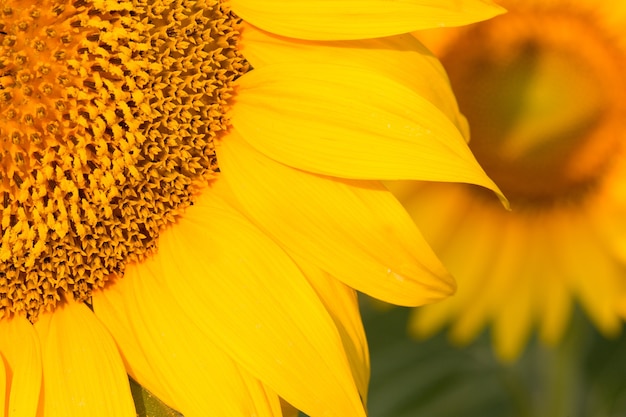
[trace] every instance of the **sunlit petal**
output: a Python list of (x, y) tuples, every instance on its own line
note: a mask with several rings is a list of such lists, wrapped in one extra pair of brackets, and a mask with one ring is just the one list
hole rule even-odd
[[(153, 259), (138, 265), (129, 265), (124, 279), (114, 284), (115, 288), (100, 292), (94, 298), (94, 306), (97, 316), (104, 322), (118, 342), (128, 362), (138, 363), (145, 358), (154, 372), (154, 380), (145, 380), (137, 374), (136, 379), (143, 385), (150, 389), (155, 383), (164, 388), (173, 400), (171, 405), (187, 416), (219, 415), (238, 416), (273, 416), (280, 407), (276, 395), (269, 399), (261, 383), (239, 367), (228, 354), (217, 346), (196, 327), (176, 303), (166, 289), (162, 272)], [(119, 328), (123, 322), (132, 329), (134, 340), (127, 340), (128, 333)], [(125, 350), (127, 346), (137, 348)]]
[(234, 194), (249, 215), (266, 231), (299, 256), (317, 265), (350, 286), (378, 298), (398, 304), (417, 305), (431, 302), (451, 294), (454, 290), (454, 283), (421, 236), (404, 210), (384, 187), (373, 182), (343, 181), (315, 175), (307, 175), (266, 158), (232, 135), (229, 141), (224, 142), (218, 149), (218, 155), (224, 168), (223, 178), (231, 187)]
[(235, 13), (251, 23), (264, 29), (281, 35), (295, 38), (325, 40), (334, 39), (352, 39), (382, 37), (427, 28), (463, 25), (490, 18), (505, 11), (489, 0), (410, 0), (405, 1), (391, 0), (271, 0), (229, 0)]
[(462, 133), (465, 139), (469, 141), (469, 133), (466, 120), (460, 113), (446, 74), (440, 62), (412, 35), (406, 34), (389, 37), (363, 40), (322, 42), (299, 40), (282, 37), (259, 29), (249, 24), (244, 24), (241, 37), (241, 46), (246, 58), (256, 68), (277, 64), (306, 63), (326, 64), (331, 63), (349, 67), (362, 66), (397, 81), (408, 87), (415, 93), (425, 98), (432, 103), (450, 119)]
[(84, 304), (70, 302), (53, 312), (43, 315), (34, 326), (41, 341), (43, 365), (43, 384), (45, 388), (43, 395), (43, 412), (46, 417), (108, 417), (112, 416), (127, 417), (135, 417), (136, 413), (130, 392), (127, 376), (117, 348), (110, 335), (94, 315)]
[(363, 328), (356, 291), (344, 284), (327, 273), (315, 267), (304, 260), (298, 259), (297, 264), (302, 270), (329, 312), (335, 323), (341, 337), (362, 399), (366, 402), (370, 373), (370, 365), (369, 354), (365, 332)]
[[(273, 243), (240, 215), (212, 193), (205, 193), (176, 226), (164, 232), (161, 238), (161, 254), (157, 258), (170, 291), (193, 322), (232, 356), (245, 369), (265, 383), (293, 405), (310, 415), (365, 415), (362, 407), (339, 336), (333, 322), (307, 281), (290, 259)], [(315, 372), (310, 372), (311, 363), (315, 363)]]
[[(233, 126), (247, 141), (264, 154), (288, 165), (319, 174), (356, 179), (404, 179), (463, 182), (478, 184), (499, 192), (498, 188), (484, 173), (473, 157), (459, 130), (435, 105), (402, 84), (368, 69), (329, 64), (294, 64), (260, 68), (240, 79), (237, 105), (232, 114)], [(369, 85), (378, 85), (376, 92), (370, 91)], [(346, 92), (341, 95), (335, 94), (338, 89)]]
[(2, 408), (8, 411), (7, 417), (31, 417), (36, 415), (40, 393), (42, 377), (42, 361), (38, 337), (31, 323), (23, 317), (14, 317), (9, 320), (0, 320), (0, 353), (4, 359), (6, 376), (7, 408)]

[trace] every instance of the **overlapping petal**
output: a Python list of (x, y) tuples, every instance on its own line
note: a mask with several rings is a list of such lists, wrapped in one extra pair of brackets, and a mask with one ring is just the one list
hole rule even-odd
[(301, 259), (297, 259), (297, 264), (304, 273), (333, 319), (343, 342), (356, 384), (363, 401), (367, 402), (367, 396), (370, 373), (369, 351), (360, 313), (356, 291), (346, 285), (315, 266)]
[(1, 379), (5, 385), (3, 392), (8, 393), (1, 399), (7, 403), (0, 410), (4, 410), (6, 417), (35, 417), (39, 400), (42, 378), (41, 354), (38, 337), (31, 323), (24, 317), (17, 316), (7, 320), (0, 320), (0, 354), (4, 363), (5, 377)]
[(407, 86), (415, 93), (422, 96), (432, 103), (450, 119), (462, 133), (465, 139), (469, 141), (469, 133), (466, 120), (460, 113), (446, 73), (438, 59), (413, 36), (409, 34), (405, 34), (389, 37), (363, 40), (319, 42), (286, 38), (259, 29), (245, 22), (240, 39), (241, 48), (249, 62), (257, 69), (269, 65), (297, 63), (331, 63), (342, 66), (367, 68)]
[(342, 180), (304, 173), (278, 163), (257, 152), (233, 132), (217, 149), (218, 157), (223, 168), (222, 178), (229, 186), (246, 213), (267, 233), (297, 255), (314, 264), (350, 286), (378, 298), (400, 305), (419, 305), (437, 300), (449, 295), (454, 291), (454, 283), (402, 207), (383, 186), (375, 182)]
[[(470, 215), (481, 211), (482, 207), (469, 203), (464, 199), (459, 197), (458, 189), (454, 187), (440, 187), (434, 185), (421, 194), (407, 208), (414, 213), (419, 213), (418, 218), (423, 219), (422, 215), (430, 215), (433, 222), (419, 222), (428, 238), (433, 239), (439, 250), (440, 254), (454, 275), (463, 272), (464, 281), (460, 282), (458, 294), (440, 303), (416, 310), (411, 324), (413, 332), (421, 337), (428, 336), (438, 330), (452, 317), (459, 316), (458, 326), (452, 326), (451, 335), (457, 342), (465, 343), (477, 335), (487, 319), (490, 309), (484, 301), (487, 291), (491, 291), (491, 271), (494, 258), (486, 258), (480, 255), (487, 249), (480, 245), (480, 236), (489, 230), (483, 229), (478, 223), (465, 221)], [(473, 277), (477, 279), (486, 277), (487, 284), (483, 286), (471, 285)], [(500, 231), (501, 223), (495, 220), (490, 223), (491, 229)], [(452, 202), (455, 212), (452, 216), (449, 204), (437, 204), (441, 201)], [(499, 241), (488, 248), (498, 254)], [(422, 199), (434, 204), (419, 204)], [(472, 309), (466, 308), (467, 303), (472, 303)], [(419, 207), (424, 211), (415, 211)]]
[[(306, 279), (287, 255), (274, 243), (212, 192), (205, 192), (174, 227), (165, 230), (160, 239), (160, 252), (157, 258), (168, 288), (193, 323), (214, 340), (239, 364), (289, 402), (310, 415), (341, 416), (345, 415), (364, 416), (364, 412), (339, 335), (331, 318)], [(245, 180), (243, 186), (252, 185)]]
[(497, 187), (486, 175), (475, 160), (458, 129), (436, 106), (406, 86), (367, 68), (328, 64), (312, 64), (304, 62), (264, 67), (247, 74), (239, 80), (237, 104), (232, 111), (232, 125), (247, 141), (264, 154), (288, 165), (320, 174), (346, 178), (369, 179), (404, 179), (463, 182), (481, 185), (500, 193)]
[(128, 363), (149, 365), (154, 373), (151, 379), (144, 380), (139, 375), (150, 374), (150, 369), (141, 369), (138, 375), (133, 375), (142, 385), (149, 389), (158, 383), (158, 392), (167, 391), (166, 397), (173, 401), (170, 405), (188, 417), (209, 415), (240, 416), (280, 416), (280, 406), (276, 394), (269, 396), (262, 384), (243, 370), (221, 349), (192, 323), (166, 290), (163, 276), (156, 260), (145, 260), (141, 265), (130, 265), (125, 272), (125, 277), (104, 291), (94, 295), (94, 309), (97, 315), (105, 324), (119, 344)]
[[(466, 188), (458, 185), (427, 184), (417, 187), (407, 184), (406, 190), (403, 186), (393, 188), (396, 195), (405, 202), (407, 209), (414, 214), (428, 239), (437, 247), (438, 253), (459, 281), (459, 290), (456, 296), (441, 303), (416, 310), (411, 322), (411, 330), (420, 337), (429, 336), (451, 320), (451, 336), (457, 343), (466, 343), (474, 339), (488, 321), (494, 321), (494, 344), (501, 359), (511, 360), (517, 357), (531, 328), (535, 306), (546, 313), (542, 317), (552, 333), (559, 320), (564, 307), (559, 293), (555, 293), (555, 304), (551, 305), (551, 295), (541, 301), (537, 299), (538, 290), (527, 284), (527, 278), (550, 273), (538, 259), (538, 255), (544, 256), (552, 243), (534, 248), (528, 247), (526, 239), (521, 239), (523, 235), (546, 230), (541, 224), (532, 225), (509, 221), (506, 213), (486, 199), (472, 199)], [(508, 271), (516, 271), (519, 280), (504, 280), (499, 277), (508, 275)], [(503, 295), (510, 295), (506, 311), (499, 308)], [(431, 201), (431, 205), (420, 204), (424, 200)], [(552, 280), (546, 280), (545, 285), (552, 285)], [(546, 306), (537, 306), (540, 301)], [(487, 258), (484, 253), (493, 254)], [(499, 239), (491, 239), (496, 234)], [(415, 193), (409, 195), (411, 188)]]
[(389, 36), (429, 28), (464, 25), (487, 19), (505, 11), (490, 0), (301, 0), (230, 0), (230, 4), (234, 12), (245, 20), (265, 30), (285, 36), (302, 39), (321, 40), (362, 39)]
[(6, 365), (5, 366), (6, 361), (0, 351), (0, 388), (5, 395), (0, 396), (0, 406), (2, 411), (6, 414), (7, 401), (6, 397), (9, 395), (9, 391), (7, 389), (7, 380), (8, 380), (7, 376)]
[(128, 379), (117, 348), (109, 333), (86, 306), (81, 303), (69, 301), (52, 312), (45, 314), (34, 324), (40, 339), (43, 365), (43, 383), (44, 389), (41, 406), (45, 417), (135, 417), (136, 413), (130, 391)]

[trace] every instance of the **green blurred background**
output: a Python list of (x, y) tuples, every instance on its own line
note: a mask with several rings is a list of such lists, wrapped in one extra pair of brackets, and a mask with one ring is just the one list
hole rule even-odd
[(626, 335), (610, 340), (603, 338), (587, 321), (581, 312), (576, 312), (562, 343), (554, 348), (549, 348), (533, 339), (518, 362), (508, 364), (499, 363), (493, 353), (487, 331), (474, 343), (462, 348), (451, 346), (444, 333), (423, 341), (412, 340), (407, 334), (408, 308), (392, 308), (384, 311), (372, 307), (370, 303), (363, 302), (363, 317), (370, 345), (372, 372), (368, 409), (371, 417), (609, 417), (626, 416)]

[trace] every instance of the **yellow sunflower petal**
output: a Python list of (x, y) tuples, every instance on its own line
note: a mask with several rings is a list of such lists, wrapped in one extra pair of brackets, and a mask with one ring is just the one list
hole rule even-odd
[(230, 4), (234, 12), (245, 20), (265, 30), (293, 38), (320, 40), (359, 39), (382, 37), (422, 29), (446, 26), (459, 26), (487, 19), (504, 12), (502, 8), (487, 0), (298, 0), (230, 0)]
[(339, 180), (305, 173), (280, 164), (255, 151), (233, 132), (217, 149), (218, 158), (223, 169), (222, 176), (248, 215), (261, 225), (264, 230), (299, 256), (317, 265), (353, 288), (389, 302), (402, 305), (419, 305), (437, 300), (449, 295), (455, 290), (454, 282), (429, 247), (403, 208), (383, 186), (375, 182)]
[(264, 67), (247, 74), (239, 80), (237, 103), (232, 112), (232, 123), (236, 130), (251, 144), (266, 155), (290, 166), (320, 174), (346, 178), (395, 180), (400, 179), (463, 182), (481, 185), (497, 192), (503, 198), (497, 187), (486, 175), (474, 158), (458, 129), (436, 106), (406, 86), (367, 68), (328, 64), (312, 64), (304, 62)]
[[(427, 240), (437, 251), (456, 239), (457, 232), (466, 222), (467, 212), (473, 208), (473, 201), (468, 195), (466, 187), (455, 184), (435, 184), (428, 182), (404, 181), (388, 181), (384, 184), (403, 205), (416, 222)], [(474, 246), (464, 241), (468, 251)], [(467, 238), (472, 241), (471, 235)]]
[(244, 22), (240, 43), (247, 60), (257, 69), (268, 65), (304, 62), (311, 63), (331, 63), (339, 65), (358, 66), (369, 68), (406, 86), (432, 103), (450, 119), (462, 133), (465, 139), (469, 139), (467, 121), (460, 113), (446, 73), (438, 59), (413, 36), (409, 34), (405, 34), (389, 37), (365, 40), (322, 42), (289, 39), (259, 29)]
[(370, 374), (369, 351), (360, 313), (356, 291), (308, 262), (300, 259), (296, 259), (299, 266), (315, 290), (334, 320), (345, 347), (361, 398), (366, 403)]
[(7, 408), (2, 407), (0, 410), (8, 410), (8, 417), (27, 417), (36, 415), (39, 401), (42, 377), (42, 371), (41, 354), (38, 337), (31, 323), (25, 317), (12, 317), (14, 318), (0, 320), (0, 352), (4, 360), (6, 368), (6, 379), (2, 379), (7, 385), (2, 392), (7, 392)]
[[(419, 214), (417, 224), (424, 233), (427, 239), (444, 259), (444, 264), (450, 269), (453, 276), (457, 277), (459, 269), (463, 271), (462, 277), (484, 276), (486, 264), (482, 255), (483, 249), (476, 240), (478, 230), (473, 223), (465, 221), (465, 214), (473, 209), (470, 201), (464, 197), (464, 190), (456, 185), (449, 185), (423, 183), (418, 186), (413, 182), (396, 182), (389, 184), (397, 197), (403, 202), (409, 213)], [(417, 309), (411, 314), (409, 329), (412, 334), (420, 338), (429, 337), (441, 329), (459, 311), (459, 304), (473, 298), (473, 287), (468, 285), (468, 280), (460, 281), (457, 293), (444, 301)], [(462, 337), (455, 340), (459, 343), (466, 343), (468, 338)], [(455, 260), (462, 261), (461, 267)], [(474, 337), (473, 331), (467, 337)]]
[[(621, 320), (616, 313), (615, 309), (622, 287), (622, 282), (612, 277), (623, 275), (623, 268), (602, 245), (596, 231), (592, 230), (584, 214), (580, 213), (563, 214), (560, 218), (552, 220), (558, 225), (559, 235), (561, 236), (559, 248), (554, 260), (560, 265), (563, 271), (572, 281), (572, 286), (583, 306), (600, 331), (608, 336), (617, 334), (622, 326)], [(572, 256), (572, 254), (584, 254), (585, 256)]]
[[(423, 228), (428, 239), (437, 244), (437, 251), (442, 257), (454, 276), (459, 276), (463, 278), (459, 283), (459, 289), (455, 296), (441, 302), (418, 310), (416, 317), (411, 321), (411, 330), (420, 337), (427, 337), (441, 328), (450, 317), (461, 316), (458, 325), (452, 328), (451, 336), (456, 343), (464, 344), (470, 341), (478, 334), (487, 318), (487, 304), (484, 299), (485, 292), (483, 286), (473, 284), (480, 278), (491, 279), (490, 270), (491, 260), (481, 255), (486, 251), (498, 249), (492, 247), (491, 242), (481, 239), (485, 230), (476, 222), (467, 221), (468, 216), (481, 212), (482, 207), (465, 198), (463, 190), (455, 185), (442, 187), (441, 184), (426, 184), (425, 188), (411, 203), (409, 208), (419, 209), (418, 225)], [(458, 210), (454, 215), (447, 210), (450, 206)], [(499, 225), (494, 219), (492, 229), (497, 231)], [(429, 204), (419, 204), (419, 200), (428, 201)], [(472, 309), (466, 308), (467, 303), (471, 303)], [(444, 237), (439, 240), (434, 237)], [(453, 239), (446, 239), (449, 235)]]
[[(502, 298), (507, 295), (512, 297), (514, 293), (511, 289), (510, 279), (502, 279), (510, 277), (510, 271), (516, 271), (524, 261), (525, 249), (525, 241), (519, 239), (523, 226), (515, 222), (508, 222), (501, 216), (496, 216), (487, 223), (483, 221), (473, 221), (469, 228), (474, 230), (474, 236), (484, 236), (484, 238), (476, 238), (473, 244), (486, 253), (491, 253), (492, 257), (487, 257), (475, 255), (484, 269), (482, 274), (466, 275), (464, 282), (471, 286), (471, 297), (467, 297), (464, 303), (460, 304), (457, 313), (461, 315), (453, 325), (452, 336), (464, 340), (471, 340), (483, 327), (492, 314), (497, 316), (499, 310), (508, 306), (509, 298)], [(469, 220), (474, 215), (488, 217), (490, 211), (484, 211), (485, 207), (479, 203), (469, 215)], [(489, 239), (495, 233), (499, 234), (500, 240)], [(462, 257), (457, 259), (460, 265), (464, 264)], [(472, 309), (467, 309), (468, 301), (472, 305)], [(473, 241), (466, 239), (465, 244)]]
[[(123, 290), (123, 285), (116, 282), (116, 284), (107, 286), (105, 290), (93, 293), (93, 301), (94, 313), (116, 340), (127, 372), (146, 389), (171, 408), (176, 408), (175, 403), (167, 388), (166, 381), (160, 378), (142, 349), (137, 334), (126, 319), (125, 306), (118, 301), (123, 297), (119, 292)], [(103, 295), (104, 291), (108, 294)]]
[(546, 256), (550, 259), (556, 259), (555, 253), (561, 245), (562, 234), (554, 228), (554, 224), (544, 217), (540, 217), (534, 226), (535, 232), (532, 242), (536, 268), (539, 272), (534, 275), (530, 275), (525, 278), (529, 282), (536, 282), (537, 277), (544, 276), (549, 279), (542, 279), (540, 287), (535, 283), (535, 293), (537, 308), (536, 319), (539, 318), (540, 336), (545, 343), (554, 345), (560, 341), (565, 330), (573, 308), (573, 299), (571, 295), (567, 277), (563, 275), (562, 270), (551, 261), (548, 267), (545, 262)]
[(287, 401), (311, 416), (364, 416), (364, 412), (339, 335), (333, 322), (304, 276), (280, 248), (212, 192), (205, 192), (174, 227), (164, 231), (160, 239), (160, 250), (157, 258), (170, 291), (193, 322), (221, 346), (243, 367), (266, 384)]
[(85, 305), (73, 302), (68, 302), (62, 306), (58, 306), (53, 313), (43, 314), (35, 325), (41, 341), (43, 364), (43, 380), (45, 388), (43, 399), (43, 412), (46, 417), (135, 417), (136, 413), (131, 395), (128, 379), (117, 348), (110, 335), (89, 309)]
[[(220, 416), (273, 416), (280, 407), (278, 398), (275, 394), (269, 399), (261, 383), (239, 367), (224, 351), (220, 349), (193, 324), (164, 287), (162, 272), (153, 258), (127, 267), (124, 279), (118, 281), (107, 289), (94, 295), (94, 308), (97, 315), (105, 324), (117, 341), (128, 362), (149, 363), (157, 379), (173, 400), (170, 405), (188, 417), (211, 415)], [(155, 381), (137, 378), (138, 382), (150, 390)], [(128, 340), (124, 326), (128, 326), (132, 333), (132, 340)], [(126, 350), (135, 344), (135, 348)]]
[[(508, 289), (501, 294), (509, 295), (505, 305), (499, 305), (500, 301), (495, 303), (493, 314), (493, 334), (494, 348), (501, 360), (507, 362), (511, 362), (518, 358), (525, 345), (531, 330), (533, 317), (533, 297), (534, 295), (532, 285), (523, 279), (515, 280), (507, 280), (508, 285)], [(519, 265), (518, 270), (523, 273), (524, 265)], [(520, 252), (518, 256), (524, 256)]]
[[(7, 393), (7, 378), (8, 380), (5, 364), (6, 360), (0, 351), (0, 388), (3, 392)], [(0, 397), (0, 410), (3, 410), (6, 416), (7, 404), (7, 399), (5, 394)]]

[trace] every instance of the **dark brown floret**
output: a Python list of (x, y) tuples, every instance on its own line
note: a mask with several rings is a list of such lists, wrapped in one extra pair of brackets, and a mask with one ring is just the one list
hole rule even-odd
[(139, 260), (155, 250), (159, 231), (189, 205), (197, 191), (218, 173), (213, 144), (214, 139), (229, 127), (225, 116), (233, 80), (248, 69), (237, 48), (237, 20), (216, 0), (66, 0), (46, 1), (0, 0), (0, 196), (0, 317), (18, 313), (35, 320), (40, 312), (53, 309), (65, 296), (87, 301), (93, 289), (103, 287), (110, 274), (122, 274), (126, 263)]

